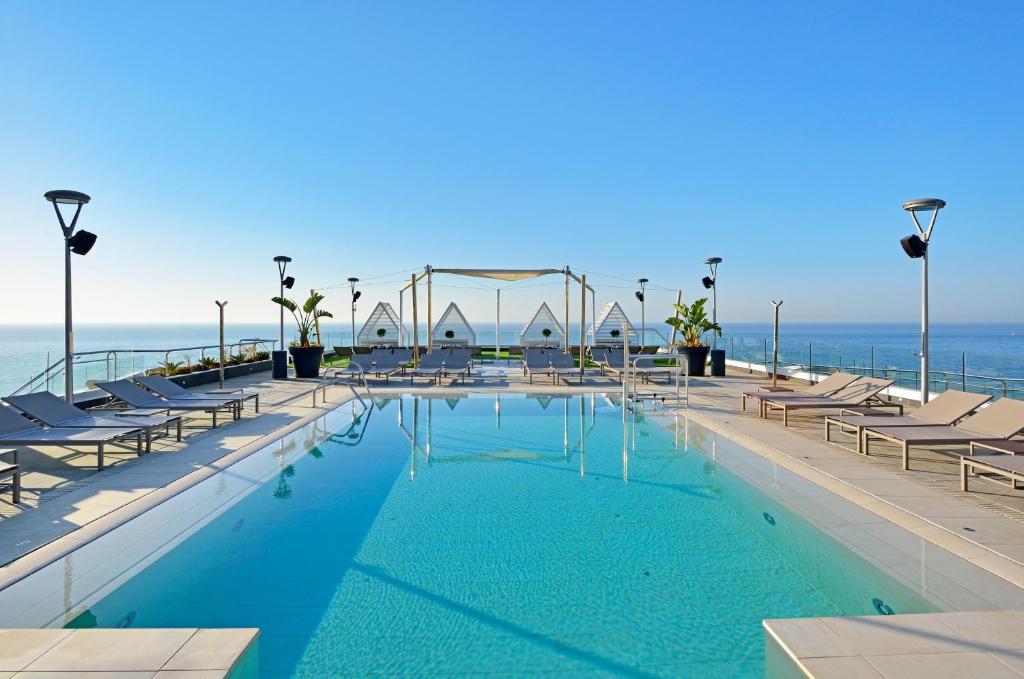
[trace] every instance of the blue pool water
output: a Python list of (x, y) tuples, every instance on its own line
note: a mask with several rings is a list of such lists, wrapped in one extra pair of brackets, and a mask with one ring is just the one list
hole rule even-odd
[(0, 607), (10, 615), (40, 616), (47, 609), (61, 611), (37, 624), (112, 627), (260, 627), (259, 662), (263, 676), (325, 677), (478, 673), (570, 672), (619, 676), (764, 676), (763, 618), (935, 611), (936, 605), (801, 517), (795, 505), (816, 501), (823, 491), (762, 470), (762, 460), (686, 420), (639, 420), (624, 427), (620, 410), (603, 395), (540, 398), (508, 394), (445, 399), (404, 397), (383, 404), (353, 423), (348, 404), (317, 424), (245, 460), (79, 551), (83, 553), (0, 593)]

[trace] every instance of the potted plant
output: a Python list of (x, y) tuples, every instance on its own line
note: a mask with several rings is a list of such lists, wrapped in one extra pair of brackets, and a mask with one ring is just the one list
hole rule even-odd
[(455, 336), (455, 332), (454, 331), (449, 329), (445, 331), (444, 335), (446, 339), (450, 342), (454, 341)]
[(299, 336), (298, 341), (293, 341), (289, 348), (297, 377), (318, 377), (324, 349), (322, 345), (310, 342), (310, 336), (318, 319), (323, 318), (334, 318), (330, 312), (318, 308), (319, 303), (325, 298), (321, 293), (313, 292), (300, 308), (293, 300), (282, 297), (275, 297), (271, 300), (291, 312), (297, 324)]
[(549, 328), (543, 328), (541, 332), (541, 333), (545, 339), (546, 340), (548, 340), (552, 334), (552, 330)]
[(705, 376), (705, 366), (710, 346), (702, 341), (705, 334), (709, 332), (714, 332), (721, 337), (721, 327), (717, 324), (708, 319), (704, 306), (709, 298), (704, 298), (693, 301), (690, 305), (682, 304), (675, 304), (676, 315), (665, 322), (677, 330), (682, 334), (682, 341), (677, 343), (677, 352), (686, 355), (688, 359), (688, 365), (687, 374), (691, 376)]
[(613, 339), (613, 341), (617, 341), (621, 334), (621, 331), (618, 329), (612, 329), (609, 334)]
[(387, 332), (386, 328), (379, 328), (376, 330), (376, 334), (379, 340), (383, 343), (384, 337), (385, 337)]

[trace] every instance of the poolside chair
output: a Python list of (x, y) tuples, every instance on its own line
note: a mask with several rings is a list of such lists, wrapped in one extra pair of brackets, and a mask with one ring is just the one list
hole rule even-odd
[(470, 371), (470, 362), (471, 356), (469, 351), (457, 351), (445, 359), (442, 374), (447, 377), (461, 378), (463, 384), (465, 384), (465, 380)]
[(531, 385), (535, 374), (549, 376), (552, 374), (550, 355), (542, 350), (528, 348), (524, 348), (523, 359), (524, 375), (528, 376)]
[(1024, 430), (1024, 401), (1008, 398), (1002, 398), (964, 420), (956, 426), (933, 425), (929, 426), (898, 427), (873, 426), (864, 428), (862, 452), (869, 455), (870, 438), (877, 438), (900, 444), (902, 451), (902, 469), (909, 469), (909, 451), (912, 446), (968, 444), (972, 442), (1005, 441)]
[(108, 393), (116, 400), (127, 404), (133, 408), (169, 411), (206, 412), (212, 415), (212, 426), (216, 428), (218, 413), (223, 410), (230, 410), (234, 419), (238, 419), (238, 410), (236, 402), (218, 402), (195, 399), (165, 399), (136, 385), (127, 379), (107, 382), (97, 382), (96, 387)]
[(558, 378), (564, 379), (578, 375), (581, 385), (585, 372), (583, 368), (576, 366), (572, 356), (558, 351), (549, 354), (552, 379), (553, 383), (557, 383)]
[(13, 449), (8, 450), (0, 450), (0, 455), (10, 453), (14, 455), (14, 463), (6, 463), (0, 460), (0, 480), (11, 478), (11, 486), (12, 500), (14, 504), (20, 504), (21, 486), (21, 471), (17, 461), (17, 451)]
[(970, 414), (992, 398), (988, 395), (948, 390), (915, 411), (906, 415), (886, 414), (869, 414), (872, 408), (841, 411), (840, 416), (828, 416), (825, 420), (825, 441), (831, 441), (831, 428), (836, 425), (841, 431), (854, 430), (857, 441), (857, 451), (861, 453), (863, 432), (866, 427), (878, 426), (891, 427), (946, 425), (951, 425)]
[(608, 372), (612, 372), (621, 379), (621, 370), (615, 368), (610, 365), (609, 355), (613, 351), (606, 347), (591, 347), (591, 360), (598, 364), (602, 375)]
[[(968, 477), (980, 470), (1002, 477), (1006, 478), (1010, 487), (1015, 490), (1020, 489), (1018, 482), (1024, 482), (1024, 455), (1011, 454), (977, 455), (960, 456), (961, 474), (961, 490), (968, 493)], [(975, 444), (971, 444), (973, 450)]]
[(139, 428), (128, 426), (121, 428), (91, 428), (87, 429), (62, 427), (44, 428), (27, 419), (10, 407), (0, 404), (0, 445), (29, 446), (97, 446), (97, 469), (102, 470), (104, 466), (104, 453), (106, 444), (123, 443), (126, 439), (133, 438), (137, 440), (137, 455), (143, 454), (142, 434)]
[(220, 393), (192, 392), (178, 384), (160, 375), (135, 376), (135, 381), (148, 389), (165, 398), (183, 400), (191, 399), (201, 401), (207, 401), (235, 402), (240, 415), (241, 409), (245, 401), (255, 399), (255, 411), (259, 413), (259, 392), (239, 392), (234, 396), (226, 392)]
[(415, 378), (418, 376), (430, 376), (435, 384), (439, 383), (440, 377), (443, 370), (447, 353), (443, 351), (436, 351), (425, 355), (420, 358), (419, 366), (408, 371), (407, 373), (410, 377), (410, 385), (415, 384)]
[[(628, 369), (640, 377), (642, 382), (648, 382), (652, 372), (645, 366), (653, 366), (653, 360), (649, 358), (642, 358), (638, 364), (633, 363), (640, 356), (632, 351), (629, 356), (629, 364)], [(626, 369), (624, 362), (625, 358), (622, 350), (612, 350), (606, 353), (606, 366), (609, 370), (613, 371), (621, 382), (622, 376)]]
[(771, 394), (762, 400), (762, 417), (768, 417), (772, 409), (781, 409), (783, 413), (783, 424), (788, 427), (789, 410), (814, 409), (843, 409), (869, 404), (877, 404), (873, 407), (896, 407), (902, 415), (902, 405), (887, 403), (878, 398), (879, 394), (893, 384), (893, 380), (867, 377), (862, 377), (826, 397), (804, 396), (790, 396), (786, 394)]
[(842, 372), (836, 372), (817, 383), (800, 390), (794, 390), (787, 387), (783, 392), (770, 391), (746, 392), (741, 393), (741, 408), (745, 412), (747, 399), (754, 399), (758, 401), (759, 413), (763, 414), (763, 400), (770, 397), (785, 398), (792, 396), (814, 396), (819, 397), (828, 396), (857, 380), (858, 376)]
[(177, 441), (181, 440), (181, 415), (157, 414), (142, 416), (132, 416), (132, 411), (125, 411), (113, 417), (107, 416), (95, 416), (70, 404), (65, 400), (50, 392), (37, 392), (18, 396), (8, 396), (4, 400), (22, 412), (50, 427), (85, 428), (111, 428), (118, 429), (128, 427), (139, 428), (145, 435), (145, 451), (150, 453), (153, 432), (162, 428), (169, 434), (170, 425), (175, 423)]
[(383, 377), (386, 383), (389, 381), (390, 376), (400, 373), (404, 373), (404, 361), (400, 360), (402, 358), (385, 350), (379, 352), (376, 350), (371, 356), (372, 360), (371, 367), (367, 367), (363, 365), (365, 375), (373, 375), (377, 377)]

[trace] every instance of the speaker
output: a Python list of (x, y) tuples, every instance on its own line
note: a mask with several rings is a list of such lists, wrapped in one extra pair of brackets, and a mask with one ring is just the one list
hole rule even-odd
[(927, 249), (927, 243), (921, 239), (918, 235), (914, 234), (903, 238), (900, 242), (903, 249), (910, 258), (918, 258), (923, 257)]
[(88, 231), (78, 230), (68, 241), (71, 251), (76, 254), (83, 255), (87, 254), (93, 247), (97, 239), (96, 235)]
[(283, 286), (287, 289), (291, 289), (295, 282), (294, 278), (290, 276), (283, 279)]
[(641, 303), (644, 302), (644, 293), (638, 291), (634, 293), (636, 297)]
[(714, 286), (715, 282), (712, 278), (706, 276), (702, 278), (702, 283), (705, 289), (709, 289)]

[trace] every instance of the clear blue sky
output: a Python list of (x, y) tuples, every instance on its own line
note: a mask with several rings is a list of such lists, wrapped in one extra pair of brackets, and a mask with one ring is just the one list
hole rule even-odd
[[(1024, 4), (1018, 2), (540, 3), (259, 3), (43, 2), (8, 0), (0, 4), (0, 236), (8, 264), (1, 322), (61, 320), (61, 245), (44, 190), (70, 187), (93, 195), (81, 225), (101, 235), (93, 254), (75, 260), (78, 318), (84, 322), (213, 321), (213, 300), (227, 298), (232, 321), (274, 320), (275, 254), (290, 254), (299, 289), (336, 283), (351, 275), (367, 278), (420, 267), (572, 267), (698, 293), (707, 255), (722, 255), (720, 310), (724, 322), (769, 320), (769, 299), (784, 299), (789, 321), (916, 321), (920, 266), (905, 257), (897, 241), (913, 229), (900, 204), (908, 198), (932, 195), (947, 199), (932, 248), (933, 319), (940, 321), (1024, 321), (1021, 275), (1022, 100)], [(472, 318), (490, 320), (492, 291), (438, 287), (436, 305), (458, 300)], [(506, 292), (507, 319), (525, 319), (542, 299), (559, 300), (559, 286)], [(599, 302), (620, 298), (638, 316), (629, 284), (598, 276)], [(397, 302), (397, 283), (366, 287), (361, 315), (382, 297)], [(648, 318), (665, 318), (671, 292), (652, 291)], [(326, 306), (344, 314), (345, 295), (334, 289)]]

